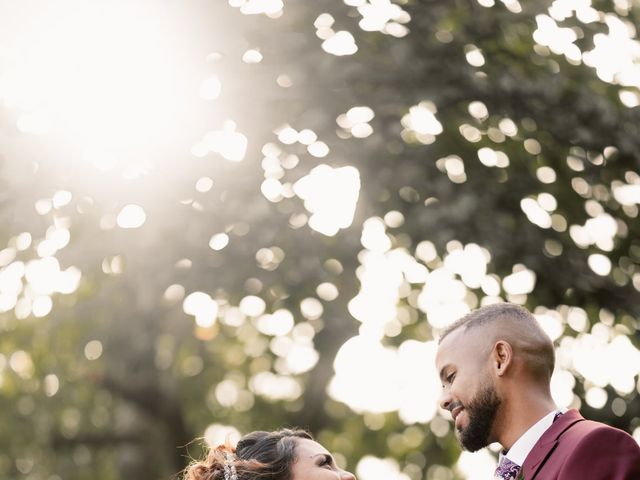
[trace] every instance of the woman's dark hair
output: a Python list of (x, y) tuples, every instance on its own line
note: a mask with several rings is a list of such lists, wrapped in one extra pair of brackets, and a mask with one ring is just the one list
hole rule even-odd
[(235, 449), (227, 444), (210, 449), (205, 459), (191, 464), (184, 472), (183, 480), (225, 480), (225, 464), (229, 467), (233, 466), (237, 475), (237, 480), (291, 480), (291, 466), (296, 458), (296, 447), (299, 438), (312, 439), (311, 435), (306, 431), (297, 429), (282, 429), (273, 432), (259, 431), (251, 432), (240, 439)]

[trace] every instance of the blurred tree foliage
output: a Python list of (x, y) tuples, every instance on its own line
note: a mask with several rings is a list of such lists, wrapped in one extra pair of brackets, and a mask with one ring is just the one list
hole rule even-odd
[[(518, 2), (497, 2), (490, 9), (470, 0), (396, 2), (411, 16), (406, 37), (360, 30), (358, 9), (336, 0), (290, 0), (279, 18), (244, 15), (224, 2), (193, 2), (203, 23), (234, 25), (226, 44), (209, 46), (222, 54), (213, 67), (221, 69), (225, 95), (234, 101), (233, 119), (250, 140), (245, 161), (228, 163), (215, 154), (193, 159), (184, 151), (167, 152), (157, 158), (154, 173), (140, 181), (106, 188), (104, 179), (73, 186), (74, 173), (38, 161), (48, 155), (19, 137), (10, 108), (1, 109), (3, 133), (2, 238), (9, 246), (23, 230), (40, 239), (55, 216), (70, 218), (71, 244), (56, 255), (63, 266), (76, 265), (84, 275), (77, 292), (55, 296), (52, 312), (44, 318), (17, 318), (13, 310), (0, 314), (0, 412), (0, 478), (59, 479), (167, 478), (185, 465), (188, 443), (213, 423), (232, 425), (243, 432), (295, 424), (310, 429), (330, 448), (343, 454), (350, 469), (366, 454), (395, 458), (412, 478), (435, 478), (431, 465), (453, 466), (460, 452), (451, 431), (439, 437), (429, 425), (405, 425), (396, 414), (359, 414), (327, 395), (335, 355), (345, 341), (357, 333), (359, 323), (349, 315), (348, 303), (357, 293), (361, 228), (365, 219), (397, 210), (405, 221), (388, 231), (393, 245), (412, 252), (425, 239), (443, 253), (451, 242), (476, 243), (491, 252), (490, 270), (503, 278), (519, 263), (536, 273), (535, 290), (515, 299), (533, 307), (581, 306), (587, 313), (590, 326), (605, 322), (640, 346), (640, 227), (637, 204), (622, 205), (613, 194), (612, 184), (639, 184), (640, 110), (620, 103), (621, 86), (600, 80), (593, 69), (535, 43), (536, 15), (547, 13), (551, 1)], [(222, 321), (203, 329), (183, 312), (181, 295), (165, 293), (171, 284), (210, 294), (224, 310), (250, 294), (263, 298), (268, 313), (286, 307), (299, 324), (312, 324), (319, 361), (310, 371), (292, 377), (303, 387), (296, 399), (273, 399), (253, 392), (250, 380), (263, 371), (284, 373), (267, 337), (248, 321), (238, 327)], [(267, 201), (260, 188), (265, 177), (262, 148), (268, 142), (297, 157), (281, 181), (295, 182), (320, 163), (356, 166), (363, 184), (353, 225), (328, 237), (294, 221), (307, 211), (298, 197)], [(583, 403), (583, 414), (632, 432), (640, 423), (639, 390), (623, 396), (608, 386), (608, 401), (600, 410)], [(352, 31), (359, 51), (338, 57), (323, 51), (313, 22), (324, 12), (335, 18), (334, 30)], [(616, 228), (611, 249), (576, 242), (569, 231), (603, 212), (614, 218)], [(427, 140), (403, 129), (401, 119), (420, 101), (435, 105), (442, 132)], [(281, 145), (273, 131), (284, 124), (313, 130), (331, 150), (324, 160), (311, 156), (303, 144)], [(145, 205), (148, 220), (140, 229), (105, 228), (102, 219), (144, 196), (155, 198)], [(427, 317), (407, 298), (400, 299), (412, 313), (399, 334), (385, 339), (390, 346), (412, 337), (425, 342), (435, 336)], [(335, 120), (353, 106), (369, 106), (375, 113), (372, 135), (356, 139)], [(520, 202), (550, 192), (557, 202), (553, 224), (544, 228), (529, 221)], [(334, 301), (324, 301), (322, 318), (306, 320), (299, 306), (323, 282), (334, 283), (340, 294)], [(572, 15), (560, 24), (577, 32), (576, 44), (583, 52), (593, 49), (595, 34), (609, 31), (601, 20), (583, 24)], [(33, 203), (61, 189), (72, 190), (74, 201), (45, 215), (35, 215)], [(595, 1), (594, 9), (638, 25), (638, 10), (621, 6), (626, 2)], [(509, 165), (489, 167), (478, 160), (479, 149), (504, 152)], [(588, 266), (589, 255), (603, 254), (611, 261), (611, 272), (599, 276)], [(225, 380), (238, 386), (229, 405), (221, 404), (215, 390)], [(217, 231), (229, 233), (229, 245), (217, 252), (206, 245)], [(252, 65), (240, 60), (246, 48), (259, 48), (264, 60)], [(215, 186), (207, 193), (193, 191), (196, 179), (211, 176)], [(473, 116), (468, 105), (481, 101), (488, 112)], [(18, 253), (22, 262), (38, 257), (33, 248)], [(621, 396), (626, 408), (614, 415), (611, 404)], [(577, 375), (576, 395), (585, 396), (584, 379)], [(555, 182), (543, 176), (543, 166), (554, 170)], [(461, 159), (454, 170), (444, 159), (453, 156)], [(562, 337), (578, 334), (567, 326)], [(11, 356), (25, 351), (29, 359)], [(267, 260), (255, 257), (262, 248)]]

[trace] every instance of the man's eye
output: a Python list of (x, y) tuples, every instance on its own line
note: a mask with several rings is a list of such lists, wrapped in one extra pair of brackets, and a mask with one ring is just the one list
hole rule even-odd
[(321, 466), (331, 465), (332, 461), (331, 462), (331, 457), (327, 456), (323, 456), (321, 460), (319, 466), (323, 467)]

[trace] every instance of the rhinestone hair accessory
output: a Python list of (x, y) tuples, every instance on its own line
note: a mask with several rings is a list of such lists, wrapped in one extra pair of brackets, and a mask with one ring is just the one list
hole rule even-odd
[(237, 480), (237, 473), (236, 468), (234, 464), (235, 456), (233, 453), (228, 452), (225, 454), (224, 471), (224, 480)]

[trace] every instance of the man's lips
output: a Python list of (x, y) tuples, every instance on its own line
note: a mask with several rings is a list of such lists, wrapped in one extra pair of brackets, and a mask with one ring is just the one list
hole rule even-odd
[(456, 420), (459, 414), (462, 412), (463, 408), (461, 407), (457, 407), (451, 410), (452, 417), (455, 423), (457, 424)]

